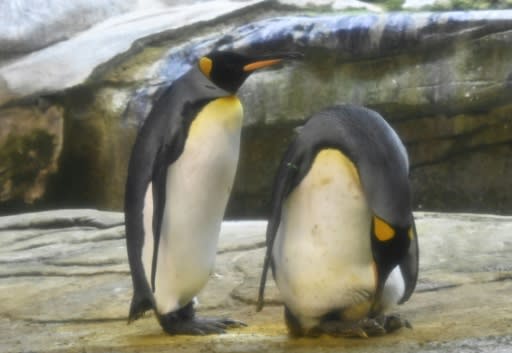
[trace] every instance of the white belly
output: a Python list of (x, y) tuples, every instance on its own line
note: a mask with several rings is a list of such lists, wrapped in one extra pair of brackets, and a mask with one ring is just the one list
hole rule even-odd
[[(173, 311), (190, 302), (206, 283), (214, 265), (220, 227), (234, 180), (239, 153), (242, 110), (239, 100), (235, 97), (226, 97), (215, 101), (206, 106), (193, 122), (182, 155), (167, 169), (166, 200), (161, 228), (157, 262), (154, 293), (158, 312), (165, 313)], [(151, 245), (148, 240), (148, 249), (144, 249), (145, 267), (149, 267)]]
[(276, 271), (276, 281), (283, 299), (292, 312), (299, 318), (305, 327), (314, 325), (319, 317), (333, 310), (354, 307), (369, 307), (369, 296), (375, 289), (375, 277), (370, 240), (370, 232), (371, 216), (354, 166), (340, 151), (333, 149), (324, 149), (318, 153), (308, 174), (290, 195), (283, 205), (281, 221), (274, 247), (273, 255)]

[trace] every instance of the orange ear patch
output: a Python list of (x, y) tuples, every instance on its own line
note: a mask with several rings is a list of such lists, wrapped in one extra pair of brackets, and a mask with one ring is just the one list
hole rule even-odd
[(212, 60), (207, 57), (202, 57), (199, 61), (199, 67), (201, 71), (206, 77), (210, 78), (210, 74), (212, 69), (213, 64)]
[(384, 242), (392, 239), (395, 235), (395, 230), (387, 223), (381, 219), (377, 217), (373, 217), (374, 227), (374, 232), (376, 237), (379, 241)]
[(414, 238), (414, 232), (413, 227), (410, 227), (408, 231), (408, 235), (410, 240), (413, 240)]

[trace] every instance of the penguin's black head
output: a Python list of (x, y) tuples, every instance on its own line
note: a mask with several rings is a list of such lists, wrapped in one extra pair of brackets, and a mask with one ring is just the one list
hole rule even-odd
[(250, 74), (256, 70), (274, 65), (279, 63), (286, 59), (298, 59), (303, 56), (298, 53), (286, 53), (271, 55), (253, 56), (249, 56), (231, 52), (223, 52), (217, 51), (200, 58), (198, 64), (200, 71), (212, 81), (217, 86), (229, 92), (234, 93), (238, 90)]

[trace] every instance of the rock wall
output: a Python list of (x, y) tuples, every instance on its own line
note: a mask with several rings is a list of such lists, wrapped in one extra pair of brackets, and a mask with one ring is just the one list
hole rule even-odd
[[(155, 95), (188, 69), (195, 58), (214, 48), (259, 52), (287, 49), (305, 52), (303, 63), (253, 75), (240, 91), (246, 114), (240, 166), (228, 214), (232, 217), (265, 215), (270, 195), (270, 187), (276, 166), (297, 125), (302, 124), (306, 117), (328, 105), (347, 102), (366, 105), (379, 111), (396, 128), (409, 150), (416, 207), (430, 210), (508, 212), (512, 207), (512, 164), (510, 157), (512, 146), (512, 63), (512, 11), (331, 14), (278, 1), (245, 1), (201, 2), (169, 9), (163, 5), (151, 11), (132, 12), (107, 20), (72, 38), (0, 66), (0, 124), (10, 121), (22, 122), (24, 115), (33, 120), (52, 117), (54, 129), (41, 140), (41, 150), (50, 145), (50, 157), (36, 156), (41, 173), (28, 176), (21, 182), (15, 169), (29, 165), (7, 148), (0, 165), (1, 209), (10, 213), (33, 201), (36, 207), (82, 206), (121, 209), (127, 160), (137, 129), (149, 111)], [(27, 133), (11, 133), (7, 146), (22, 145)], [(0, 144), (8, 138), (0, 134)]]

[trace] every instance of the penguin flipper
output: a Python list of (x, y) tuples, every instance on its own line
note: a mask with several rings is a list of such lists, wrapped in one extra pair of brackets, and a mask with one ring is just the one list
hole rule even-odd
[(142, 262), (142, 250), (145, 236), (143, 214), (145, 199), (147, 190), (152, 178), (154, 160), (156, 153), (156, 146), (153, 144), (141, 144), (140, 140), (135, 143), (129, 165), (125, 193), (125, 223), (127, 248), (133, 286), (133, 295), (130, 307), (128, 322), (130, 322), (137, 319), (146, 311), (152, 308), (154, 300), (145, 274)]
[[(155, 169), (162, 154), (165, 144), (165, 139), (163, 133), (169, 121), (174, 122), (178, 120), (173, 116), (169, 118), (169, 112), (174, 103), (174, 85), (170, 85), (155, 103), (144, 124), (139, 131), (133, 147), (128, 168), (124, 203), (126, 238), (127, 248), (133, 286), (133, 295), (129, 313), (129, 322), (138, 318), (146, 311), (155, 307), (154, 299), (150, 283), (151, 279), (147, 278), (142, 260), (142, 252), (145, 236), (155, 236), (154, 228), (156, 220), (162, 218), (153, 217), (153, 234), (145, 234), (143, 213), (149, 186), (152, 182), (153, 209), (158, 209), (157, 206), (162, 202), (159, 193), (155, 193), (155, 184), (153, 180), (158, 173)], [(170, 131), (168, 140), (172, 141), (176, 140), (177, 129), (173, 128)], [(174, 123), (173, 127), (179, 124)]]
[(404, 281), (405, 285), (404, 293), (398, 304), (402, 304), (408, 300), (412, 294), (416, 286), (417, 281), (418, 277), (419, 267), (419, 251), (418, 240), (415, 222), (413, 217), (412, 222), (412, 237), (410, 245), (406, 256), (402, 262), (399, 265)]
[(146, 296), (142, 291), (134, 291), (130, 307), (128, 319), (128, 324), (138, 319), (144, 315), (146, 311), (153, 309), (153, 301)]
[(153, 252), (151, 268), (151, 278), (149, 280), (152, 291), (155, 291), (155, 283), (157, 263), (160, 240), (161, 227), (166, 200), (166, 189), (167, 169), (163, 163), (156, 163), (160, 167), (156, 167), (152, 178), (153, 196), (153, 217), (152, 221), (153, 241)]
[(264, 304), (264, 293), (267, 275), (269, 267), (274, 267), (271, 260), (274, 243), (281, 219), (281, 212), (282, 204), (285, 198), (300, 181), (300, 176), (304, 176), (307, 171), (302, 170), (301, 154), (297, 152), (296, 143), (292, 143), (286, 152), (279, 166), (274, 182), (272, 194), (271, 209), (271, 214), (267, 225), (266, 238), (266, 250), (260, 282), (259, 291), (256, 310), (260, 312)]

